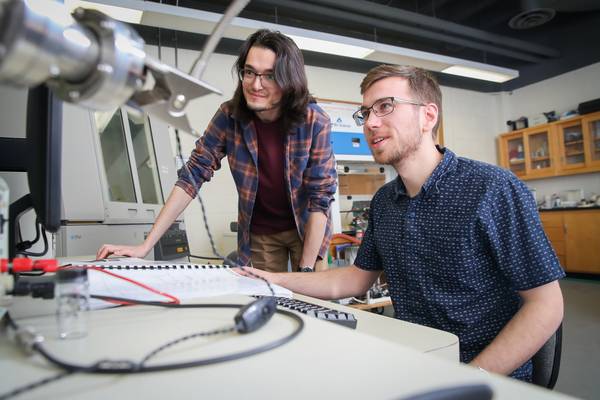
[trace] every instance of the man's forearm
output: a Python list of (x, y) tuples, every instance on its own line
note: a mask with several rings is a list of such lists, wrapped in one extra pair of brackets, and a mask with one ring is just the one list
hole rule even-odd
[(372, 285), (381, 272), (368, 272), (353, 265), (348, 267), (343, 267), (320, 272), (310, 273), (273, 273), (269, 274), (268, 279), (274, 283), (292, 290), (293, 292), (327, 300), (337, 299), (363, 295)]
[(300, 266), (314, 266), (322, 243), (327, 222), (327, 216), (321, 212), (311, 212), (305, 228), (305, 233), (303, 243), (303, 250), (300, 262)]
[(192, 199), (184, 190), (177, 186), (175, 186), (171, 192), (165, 204), (162, 208), (152, 228), (144, 242), (144, 246), (147, 247), (148, 251), (155, 245), (165, 232), (177, 218), (185, 209)]
[(498, 335), (471, 363), (488, 371), (508, 375), (530, 359), (556, 330), (562, 321), (563, 313), (563, 301), (558, 282), (555, 281), (523, 293), (540, 290), (534, 297), (523, 296), (524, 302), (520, 309), (501, 331)]

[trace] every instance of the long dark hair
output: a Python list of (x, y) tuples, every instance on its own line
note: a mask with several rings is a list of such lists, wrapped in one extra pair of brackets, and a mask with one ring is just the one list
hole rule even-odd
[[(240, 71), (244, 69), (248, 53), (251, 47), (262, 47), (273, 51), (276, 55), (274, 70), (275, 80), (282, 90), (281, 109), (281, 121), (284, 132), (289, 132), (305, 120), (307, 113), (307, 104), (315, 100), (309, 95), (302, 53), (293, 41), (288, 37), (277, 31), (262, 29), (252, 34), (241, 47), (239, 55), (233, 67), (233, 71), (238, 77)], [(234, 117), (244, 120), (250, 120), (254, 114), (248, 107), (243, 92), (242, 83), (240, 80), (231, 101)]]

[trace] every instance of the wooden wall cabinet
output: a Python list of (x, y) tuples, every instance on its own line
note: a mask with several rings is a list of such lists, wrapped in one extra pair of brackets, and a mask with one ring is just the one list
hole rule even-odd
[(537, 126), (503, 134), (498, 137), (499, 164), (508, 169), (524, 180), (567, 175), (600, 171), (600, 112), (583, 116), (578, 116), (570, 119)]
[(554, 211), (541, 212), (540, 217), (546, 233), (564, 269), (568, 272), (600, 274), (600, 209), (591, 209), (589, 210)]
[(583, 124), (584, 135), (587, 139), (589, 146), (587, 147), (588, 155), (589, 165), (594, 168), (600, 168), (600, 113), (596, 113), (590, 115), (583, 118)]

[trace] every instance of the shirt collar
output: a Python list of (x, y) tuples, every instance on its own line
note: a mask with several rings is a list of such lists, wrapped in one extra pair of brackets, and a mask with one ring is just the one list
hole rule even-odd
[[(435, 145), (438, 151), (443, 154), (443, 158), (433, 171), (422, 187), (418, 195), (416, 196), (428, 196), (438, 192), (439, 191), (438, 184), (446, 173), (450, 171), (455, 166), (457, 161), (456, 156), (451, 150)], [(400, 176), (397, 176), (394, 187), (395, 191), (394, 196), (395, 200), (399, 200), (403, 196), (407, 196), (406, 188)]]

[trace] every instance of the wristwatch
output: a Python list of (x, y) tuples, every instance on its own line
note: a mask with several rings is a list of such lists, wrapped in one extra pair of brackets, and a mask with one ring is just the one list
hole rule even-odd
[(302, 266), (299, 268), (299, 272), (314, 272), (314, 270), (312, 266), (308, 266)]

